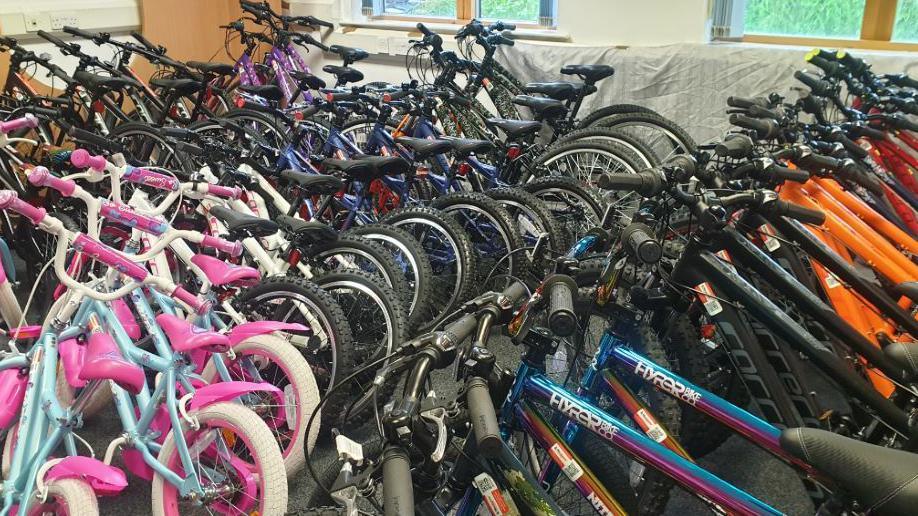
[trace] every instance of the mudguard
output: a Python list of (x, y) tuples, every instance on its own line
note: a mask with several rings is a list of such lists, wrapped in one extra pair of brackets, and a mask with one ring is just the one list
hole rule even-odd
[(0, 400), (4, 400), (0, 407), (0, 430), (6, 430), (17, 420), (28, 385), (28, 375), (23, 373), (18, 369), (7, 369), (0, 372)]
[(88, 482), (97, 496), (113, 496), (119, 494), (128, 485), (125, 473), (118, 468), (108, 465), (97, 459), (81, 456), (73, 456), (65, 458), (50, 468), (45, 477), (45, 483), (58, 479), (77, 478)]
[(232, 381), (228, 382), (221, 382), (207, 385), (199, 389), (193, 394), (188, 406), (189, 412), (220, 402), (230, 401), (249, 393), (260, 391), (273, 393), (278, 399), (279, 403), (283, 404), (283, 392), (277, 387), (267, 383), (259, 383), (239, 381)]
[(85, 360), (86, 350), (86, 346), (78, 343), (77, 339), (65, 339), (59, 343), (59, 353), (61, 365), (63, 369), (66, 380), (71, 387), (76, 388), (80, 388), (85, 387), (86, 382), (79, 377), (81, 371)]
[(311, 332), (310, 328), (302, 324), (271, 321), (257, 321), (244, 323), (234, 327), (227, 333), (231, 346), (235, 346), (244, 340), (250, 337), (278, 331), (296, 332), (301, 333)]

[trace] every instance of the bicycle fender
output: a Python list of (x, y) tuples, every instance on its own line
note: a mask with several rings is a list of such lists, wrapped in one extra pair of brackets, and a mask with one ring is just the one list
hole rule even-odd
[(255, 321), (241, 324), (234, 327), (227, 334), (231, 346), (235, 346), (246, 339), (254, 336), (271, 333), (277, 331), (289, 331), (301, 333), (306, 332), (311, 332), (310, 328), (304, 325), (295, 323), (288, 323), (273, 321)]
[(4, 404), (0, 408), (0, 430), (6, 430), (17, 420), (20, 410), (28, 385), (28, 374), (21, 374), (19, 369), (7, 369), (0, 372), (0, 399), (4, 400)]
[(63, 459), (49, 469), (44, 479), (46, 483), (57, 479), (76, 478), (88, 482), (97, 496), (113, 496), (118, 494), (128, 485), (125, 473), (121, 469), (108, 465), (97, 459), (81, 456), (70, 456)]
[(193, 411), (221, 402), (231, 401), (241, 396), (254, 392), (269, 392), (275, 395), (278, 399), (280, 403), (283, 403), (283, 392), (277, 387), (267, 383), (258, 383), (239, 381), (229, 381), (216, 383), (204, 386), (197, 390), (192, 396), (189, 406), (189, 411)]

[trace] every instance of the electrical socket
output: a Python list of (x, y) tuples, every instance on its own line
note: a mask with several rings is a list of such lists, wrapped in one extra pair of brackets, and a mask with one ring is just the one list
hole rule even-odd
[(50, 18), (48, 14), (43, 12), (34, 12), (32, 13), (24, 13), (23, 15), (26, 32), (36, 32), (40, 30), (52, 30), (51, 27)]
[(57, 31), (62, 30), (64, 26), (77, 26), (79, 23), (75, 12), (57, 12), (50, 15), (50, 21), (51, 29)]

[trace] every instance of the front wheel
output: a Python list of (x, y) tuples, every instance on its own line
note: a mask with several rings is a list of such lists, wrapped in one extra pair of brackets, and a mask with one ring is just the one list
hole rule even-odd
[(37, 516), (47, 514), (74, 516), (97, 516), (99, 512), (97, 499), (95, 494), (88, 482), (75, 478), (62, 478), (46, 483), (47, 495), (44, 501), (40, 504), (34, 496), (30, 497), (30, 505), (26, 513), (30, 516)]
[[(258, 514), (264, 516), (280, 516), (286, 513), (288, 494), (284, 462), (272, 433), (258, 416), (246, 407), (233, 403), (216, 403), (189, 414), (201, 425), (196, 431), (183, 422), (182, 429), (193, 466), (192, 474), (196, 474), (205, 494), (202, 500), (196, 501), (181, 496), (177, 487), (168, 482), (159, 474), (155, 474), (152, 485), (152, 511), (155, 516), (179, 516), (213, 514)], [(166, 437), (157, 460), (182, 477), (186, 476), (175, 442), (175, 428)]]

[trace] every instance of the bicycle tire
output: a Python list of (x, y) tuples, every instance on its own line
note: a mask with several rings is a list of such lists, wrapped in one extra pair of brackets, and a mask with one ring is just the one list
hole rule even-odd
[(589, 230), (600, 225), (604, 215), (605, 207), (599, 199), (576, 179), (562, 176), (545, 176), (520, 185), (524, 190), (543, 201), (566, 235), (567, 242), (574, 242)]
[[(527, 180), (534, 176), (559, 175), (575, 178), (583, 184), (595, 189), (600, 175), (610, 173), (636, 173), (643, 170), (642, 159), (633, 151), (625, 146), (614, 142), (587, 139), (570, 141), (551, 146), (533, 160), (528, 172), (532, 175)], [(585, 166), (585, 170), (580, 169), (581, 164)]]
[(577, 129), (582, 129), (597, 125), (602, 125), (601, 122), (609, 117), (621, 114), (634, 113), (651, 113), (659, 115), (656, 111), (641, 105), (622, 103), (601, 107), (591, 112), (578, 123)]
[(654, 149), (660, 159), (664, 160), (674, 153), (684, 154), (694, 152), (697, 146), (693, 138), (679, 125), (664, 117), (653, 113), (639, 112), (632, 112), (610, 116), (602, 122), (601, 126), (622, 129), (629, 127), (642, 126), (654, 128), (662, 132), (673, 146), (672, 150), (665, 152)]
[(595, 126), (575, 130), (560, 137), (553, 145), (559, 145), (569, 141), (573, 141), (581, 139), (595, 139), (601, 141), (609, 141), (616, 142), (630, 149), (642, 160), (643, 164), (647, 169), (660, 165), (660, 159), (654, 150), (640, 139), (629, 133), (609, 127), (599, 127)]
[[(507, 211), (512, 221), (516, 221), (525, 245), (534, 245), (536, 242), (530, 242), (523, 233), (523, 228), (527, 223), (532, 226), (532, 230), (547, 234), (549, 249), (562, 253), (570, 244), (558, 221), (554, 218), (544, 202), (528, 192), (518, 187), (503, 187), (490, 189), (484, 192), (489, 197), (499, 202)], [(540, 256), (535, 262), (530, 263), (530, 271), (541, 279), (548, 273), (549, 261)]]

